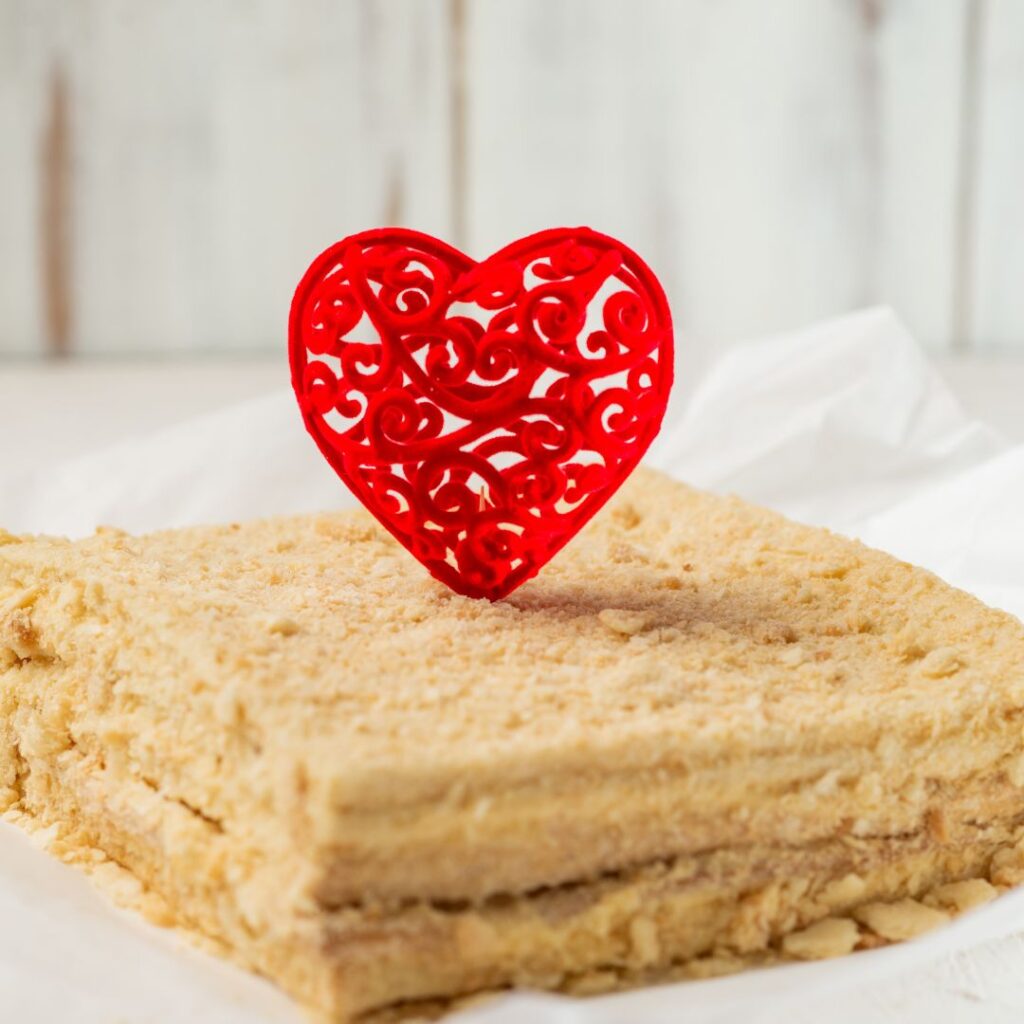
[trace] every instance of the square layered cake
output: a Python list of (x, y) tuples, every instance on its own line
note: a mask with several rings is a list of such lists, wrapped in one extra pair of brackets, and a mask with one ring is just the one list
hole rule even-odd
[(160, 898), (177, 924), (215, 938), (228, 952), (334, 1022), (519, 985), (582, 993), (781, 959), (832, 955), (908, 937), (992, 896), (1024, 875), (1024, 627), (926, 572), (835, 535), (641, 471), (537, 578), (500, 602), (462, 598), (433, 580), (363, 511), (131, 536), (107, 529), (84, 541), (0, 536), (0, 806), (20, 822), (53, 826), (63, 849), (118, 863)]

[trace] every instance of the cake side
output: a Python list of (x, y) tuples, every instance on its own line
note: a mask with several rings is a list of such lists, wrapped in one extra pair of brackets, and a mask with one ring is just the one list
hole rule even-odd
[[(239, 847), (217, 849), (222, 836), (172, 801), (140, 784), (106, 778), (70, 752), (62, 756), (56, 770), (30, 752), (20, 799), (10, 816), (57, 828), (60, 852), (80, 864), (101, 858), (130, 867), (147, 888), (159, 893), (174, 922), (213, 937), (240, 962), (264, 973), (330, 1020), (345, 1021), (363, 1013), (411, 1002), (448, 999), (510, 986), (546, 987), (581, 994), (675, 978), (699, 977), (779, 960), (832, 956), (909, 937), (941, 923), (1024, 879), (1024, 824), (1014, 805), (992, 821), (977, 821), (978, 793), (949, 794), (949, 822), (912, 835), (861, 838), (845, 835), (806, 848), (775, 845), (716, 850), (615, 873), (594, 880), (464, 904), (423, 900), (388, 907), (372, 901), (331, 909), (297, 900), (270, 913), (258, 865), (246, 860)], [(291, 863), (280, 862), (267, 882), (286, 889)]]
[[(210, 857), (219, 839), (176, 803), (135, 784), (98, 777), (73, 754), (64, 757), (57, 773), (30, 758), (23, 798), (11, 810), (19, 825), (29, 821), (57, 828), (60, 852), (79, 864), (108, 859), (131, 868), (143, 885), (159, 894), (172, 922), (214, 937), (238, 962), (264, 973), (330, 1021), (345, 1021), (409, 1003), (434, 1013), (452, 999), (512, 986), (550, 988), (583, 995), (646, 983), (711, 975), (783, 960), (834, 956), (912, 937), (1024, 880), (1024, 823), (1014, 807), (993, 821), (975, 821), (978, 794), (950, 794), (950, 819), (958, 824), (901, 836), (858, 838), (846, 835), (808, 847), (776, 845), (717, 850), (656, 863), (585, 882), (463, 904), (422, 900), (391, 906), (368, 902), (330, 909), (299, 900), (269, 915), (258, 873), (235, 849)], [(288, 864), (280, 863), (271, 882), (286, 887)], [(39, 787), (50, 783), (49, 797), (40, 802)]]

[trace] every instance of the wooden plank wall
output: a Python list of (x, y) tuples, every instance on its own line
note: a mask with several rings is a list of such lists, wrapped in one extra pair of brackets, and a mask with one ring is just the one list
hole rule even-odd
[(308, 260), (327, 243), (360, 227), (395, 221), (445, 235), (480, 256), (521, 233), (555, 223), (588, 223), (619, 235), (647, 255), (666, 283), (680, 323), (694, 337), (714, 340), (785, 328), (868, 303), (890, 302), (924, 342), (939, 349), (1024, 347), (1024, 2), (1016, 0), (390, 0), (0, 0), (0, 353), (120, 354), (279, 349), (291, 290)]

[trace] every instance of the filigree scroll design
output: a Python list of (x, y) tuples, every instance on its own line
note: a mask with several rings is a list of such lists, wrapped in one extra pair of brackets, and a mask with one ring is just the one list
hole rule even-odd
[(463, 595), (499, 599), (533, 576), (595, 513), (635, 467), (660, 427), (673, 376), (670, 310), (658, 281), (639, 257), (613, 239), (583, 228), (550, 230), (526, 237), (479, 264), (436, 238), (405, 229), (380, 229), (353, 235), (331, 247), (313, 262), (296, 291), (290, 318), (290, 355), (294, 388), (309, 432), (336, 472), (380, 522), (438, 579)]

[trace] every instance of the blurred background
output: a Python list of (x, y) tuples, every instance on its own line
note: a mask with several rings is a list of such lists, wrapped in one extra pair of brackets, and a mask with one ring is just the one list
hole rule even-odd
[(961, 371), (969, 401), (975, 366), (999, 362), (978, 402), (1000, 389), (1024, 404), (1024, 274), (1024, 0), (146, 0), (0, 0), (0, 379), (0, 403), (34, 377), (36, 361), (163, 360), (169, 369), (200, 359), (221, 367), (190, 386), (195, 395), (279, 382), (290, 293), (313, 255), (349, 231), (396, 222), (436, 233), (480, 257), (523, 233), (554, 224), (584, 223), (617, 235), (645, 255), (667, 286), (687, 355), (696, 361), (730, 341), (875, 303), (891, 304), (919, 340)]

